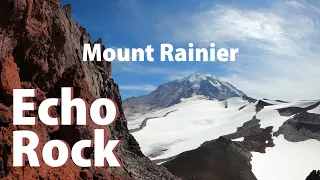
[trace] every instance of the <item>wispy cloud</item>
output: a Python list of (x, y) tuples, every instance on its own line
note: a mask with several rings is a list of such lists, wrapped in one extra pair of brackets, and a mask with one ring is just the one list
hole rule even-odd
[(147, 91), (152, 91), (156, 89), (158, 87), (151, 85), (144, 84), (140, 85), (120, 85), (120, 89), (123, 90), (132, 90)]
[(166, 38), (172, 42), (179, 43), (197, 42), (201, 39), (208, 39), (220, 45), (235, 45), (240, 48), (240, 55), (235, 63), (229, 65), (227, 79), (236, 86), (249, 94), (264, 97), (294, 100), (299, 99), (320, 99), (320, 83), (318, 83), (320, 76), (320, 43), (320, 12), (318, 4), (311, 3), (311, 1), (304, 1), (284, 0), (282, 1), (275, 1), (272, 7), (256, 9), (246, 9), (229, 6), (214, 6), (193, 14), (186, 14), (180, 17), (174, 17), (168, 18), (159, 24), (159, 37)]

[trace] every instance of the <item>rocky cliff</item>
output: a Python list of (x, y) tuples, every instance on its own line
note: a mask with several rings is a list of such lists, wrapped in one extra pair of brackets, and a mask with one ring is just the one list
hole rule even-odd
[[(176, 179), (166, 169), (153, 163), (142, 154), (136, 140), (129, 134), (121, 103), (122, 102), (118, 87), (114, 82), (111, 76), (111, 64), (106, 62), (82, 62), (82, 49), (84, 43), (102, 43), (101, 39), (93, 42), (86, 30), (71, 19), (71, 6), (67, 5), (62, 8), (59, 0), (0, 0), (0, 125), (1, 129), (0, 138), (0, 178), (9, 179), (123, 179)], [(81, 168), (77, 166), (70, 159), (63, 167), (51, 168), (42, 163), (40, 168), (29, 167), (28, 163), (22, 168), (12, 167), (12, 131), (17, 130), (31, 130), (39, 134), (40, 142), (38, 150), (39, 154), (45, 142), (54, 139), (61, 139), (65, 141), (71, 146), (79, 140), (93, 137), (94, 128), (104, 129), (109, 132), (107, 138), (124, 140), (116, 152), (124, 166), (120, 168)], [(18, 88), (30, 88), (37, 89), (37, 97), (27, 101), (34, 101), (38, 106), (44, 99), (53, 97), (60, 98), (60, 87), (74, 87), (74, 97), (84, 98), (90, 105), (96, 98), (105, 97), (110, 98), (117, 102), (120, 114), (116, 122), (109, 127), (96, 125), (90, 121), (88, 126), (61, 126), (49, 127), (39, 122), (37, 126), (13, 126), (12, 121), (12, 90)], [(50, 114), (56, 117), (61, 113), (59, 107), (50, 109)], [(85, 157), (93, 157), (92, 149), (85, 149)], [(27, 116), (38, 116), (36, 111), (25, 112)]]
[(317, 171), (315, 170), (311, 172), (309, 176), (308, 176), (306, 180), (320, 180), (320, 171)]

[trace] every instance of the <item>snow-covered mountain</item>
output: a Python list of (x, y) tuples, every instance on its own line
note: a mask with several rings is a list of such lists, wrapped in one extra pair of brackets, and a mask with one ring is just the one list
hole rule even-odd
[[(171, 83), (184, 83), (187, 90), (194, 89), (193, 93), (185, 93), (183, 88), (179, 94), (184, 96), (171, 96), (180, 99), (159, 107), (139, 116), (133, 117), (128, 122), (129, 129), (140, 145), (144, 154), (157, 163), (161, 163), (174, 174), (183, 179), (217, 179), (262, 180), (279, 179), (302, 180), (307, 178), (311, 171), (320, 169), (320, 152), (320, 101), (305, 101), (289, 102), (274, 100), (248, 98), (246, 95), (229, 84), (209, 75), (194, 75), (179, 81), (173, 81), (156, 90), (158, 92), (167, 86), (172, 87)], [(220, 93), (211, 93), (207, 90), (208, 82), (214, 84), (212, 89)], [(161, 94), (163, 98), (169, 96)], [(204, 95), (199, 93), (208, 92)], [(216, 79), (215, 83), (211, 82)]]
[(129, 98), (123, 101), (123, 106), (125, 114), (129, 121), (138, 117), (152, 110), (168, 107), (181, 102), (181, 98), (189, 98), (196, 95), (201, 95), (212, 99), (223, 100), (234, 97), (241, 97), (246, 96), (243, 92), (237, 89), (229, 83), (221, 80), (214, 76), (207, 74), (194, 74), (182, 79), (172, 81), (161, 85), (154, 91), (147, 95), (136, 97)]

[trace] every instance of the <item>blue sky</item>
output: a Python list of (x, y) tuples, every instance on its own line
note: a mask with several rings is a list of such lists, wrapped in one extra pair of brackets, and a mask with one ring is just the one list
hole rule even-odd
[[(170, 80), (187, 76), (193, 73), (209, 73), (229, 82), (249, 95), (256, 97), (264, 97), (274, 99), (292, 100), (305, 99), (320, 99), (319, 71), (320, 63), (320, 21), (320, 2), (313, 0), (245, 0), (241, 1), (235, 0), (192, 0), (188, 1), (182, 0), (164, 0), (160, 1), (148, 0), (98, 0), (90, 2), (82, 0), (62, 0), (62, 4), (70, 3), (72, 7), (72, 17), (80, 24), (86, 28), (94, 40), (101, 37), (106, 46), (118, 48), (143, 48), (150, 44), (156, 48), (162, 43), (170, 43), (176, 48), (186, 48), (190, 42), (198, 44), (203, 39), (215, 43), (218, 47), (239, 48), (240, 52), (236, 62), (229, 63), (215, 62), (191, 62), (177, 63), (161, 62), (157, 59), (153, 62), (139, 62), (113, 63), (113, 77), (119, 85), (123, 99), (133, 96), (147, 94), (159, 85)], [(159, 51), (156, 51), (155, 57), (159, 57)]]

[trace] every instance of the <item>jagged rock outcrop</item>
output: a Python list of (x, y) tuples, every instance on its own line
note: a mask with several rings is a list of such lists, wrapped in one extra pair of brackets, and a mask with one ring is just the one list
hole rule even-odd
[(223, 136), (224, 137), (228, 139), (235, 139), (243, 137), (243, 141), (237, 143), (239, 143), (249, 151), (252, 152), (256, 152), (265, 153), (267, 147), (273, 147), (275, 146), (273, 142), (272, 135), (272, 131), (273, 127), (271, 126), (265, 128), (261, 128), (261, 125), (259, 124), (261, 120), (257, 119), (255, 115), (252, 120), (245, 122), (242, 127), (237, 128), (237, 132)]
[(308, 176), (306, 180), (320, 180), (320, 171), (317, 171), (315, 170), (311, 172), (309, 176)]
[(0, 82), (1, 80), (0, 85), (1, 94), (3, 99), (6, 103), (11, 104), (12, 102), (13, 93), (12, 89), (20, 89), (21, 87), (20, 78), (18, 73), (18, 69), (16, 65), (12, 56), (9, 56), (2, 61), (0, 65)]
[(280, 127), (278, 131), (273, 134), (276, 136), (283, 134), (286, 140), (293, 142), (298, 142), (305, 141), (311, 139), (315, 139), (319, 141), (320, 141), (320, 115), (318, 114), (311, 113), (307, 112), (308, 108), (305, 108), (307, 109), (295, 115), (288, 120)]
[[(84, 28), (71, 19), (71, 5), (62, 8), (59, 0), (0, 0), (0, 108), (0, 178), (7, 179), (123, 179), (176, 179), (166, 169), (153, 163), (141, 153), (138, 143), (128, 132), (127, 125), (122, 108), (122, 102), (118, 86), (111, 77), (111, 64), (107, 62), (82, 62), (82, 49), (84, 43), (92, 43), (89, 35)], [(107, 138), (124, 140), (116, 152), (124, 166), (120, 168), (81, 168), (77, 166), (70, 160), (62, 167), (56, 168), (47, 167), (44, 162), (40, 168), (29, 167), (28, 163), (22, 168), (12, 167), (12, 130), (32, 130), (39, 135), (40, 140), (38, 152), (42, 149), (43, 145), (51, 139), (63, 139), (71, 146), (77, 141), (93, 137), (94, 128), (104, 129), (108, 133)], [(79, 97), (91, 104), (96, 98), (105, 97), (113, 99), (118, 105), (120, 114), (116, 122), (110, 126), (98, 126), (89, 120), (88, 126), (46, 126), (40, 122), (35, 126), (13, 126), (12, 121), (12, 88), (30, 88), (37, 89), (37, 98), (28, 98), (27, 101), (34, 101), (38, 105), (44, 100), (51, 97), (60, 98), (61, 87), (74, 87), (74, 98)], [(60, 107), (50, 108), (50, 115), (55, 116), (60, 116)], [(37, 116), (37, 111), (26, 112), (26, 116)], [(86, 157), (92, 157), (92, 150), (86, 149), (85, 153)], [(94, 43), (102, 43), (101, 38)]]
[(164, 164), (172, 173), (183, 179), (188, 180), (211, 180), (215, 179), (228, 180), (257, 180), (251, 170), (251, 163), (250, 165), (251, 156), (250, 152), (240, 144), (223, 137), (220, 137), (219, 139), (212, 141), (206, 143), (200, 147), (194, 150), (189, 151), (182, 153), (172, 160)]
[[(237, 132), (222, 136), (220, 138), (206, 142), (196, 149), (182, 153), (174, 157), (165, 160), (164, 166), (168, 168), (169, 171), (183, 179), (199, 179), (203, 180), (220, 179), (226, 180), (231, 179), (255, 180), (256, 178), (252, 171), (251, 160), (252, 155), (251, 152), (256, 152), (265, 153), (267, 147), (273, 147), (275, 146), (272, 139), (272, 127), (261, 128), (260, 121), (255, 115), (252, 120), (245, 122), (242, 127), (237, 128)], [(237, 139), (243, 137), (243, 141), (232, 141), (232, 139)]]

